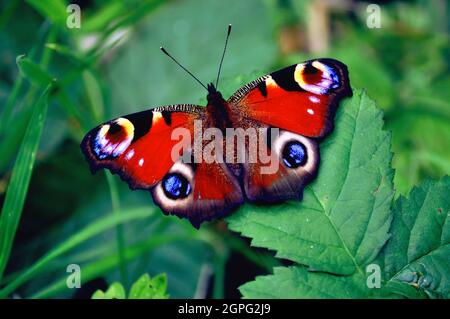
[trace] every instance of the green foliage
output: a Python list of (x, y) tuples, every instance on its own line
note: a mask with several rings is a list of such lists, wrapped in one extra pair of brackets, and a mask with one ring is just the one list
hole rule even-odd
[(47, 111), (48, 103), (47, 99), (52, 85), (48, 85), (34, 107), (33, 113), (27, 127), (17, 158), (12, 174), (11, 180), (9, 184), (0, 217), (0, 279), (1, 279), (9, 257), (14, 238), (20, 219), (31, 176), (35, 162), (37, 152)]
[(165, 299), (170, 298), (166, 291), (167, 289), (167, 275), (163, 274), (158, 275), (152, 278), (150, 278), (148, 274), (143, 274), (132, 286), (129, 295), (129, 299)]
[[(161, 274), (151, 278), (148, 274), (144, 274), (133, 284), (128, 295), (128, 299), (167, 299), (170, 297), (167, 293), (167, 278), (166, 274)], [(92, 295), (92, 299), (126, 299), (126, 295), (124, 287), (119, 282), (113, 282), (110, 286), (105, 292), (98, 290)]]
[[(299, 265), (290, 267), (276, 267), (273, 275), (258, 277), (254, 281), (241, 286), (240, 290), (245, 298), (389, 298), (449, 298), (450, 294), (449, 266), (450, 254), (450, 224), (449, 220), (450, 204), (448, 197), (450, 190), (450, 177), (446, 177), (439, 181), (426, 181), (419, 187), (414, 188), (408, 198), (402, 197), (397, 199), (392, 210), (393, 220), (389, 232), (390, 239), (381, 251), (377, 249), (378, 255), (370, 257), (363, 263), (358, 271), (342, 276), (337, 265), (335, 269), (329, 268), (329, 260), (317, 255), (316, 264), (310, 265), (308, 258), (294, 259)], [(280, 243), (280, 236), (275, 236), (269, 227), (260, 227), (259, 231), (252, 233), (253, 242), (261, 246), (274, 249), (276, 245), (261, 244), (260, 238), (264, 238), (265, 243), (275, 242)], [(368, 288), (372, 273), (368, 265), (377, 265), (381, 271), (380, 288)], [(296, 210), (297, 218), (308, 213), (309, 208), (302, 207)], [(283, 225), (282, 219), (287, 217), (280, 210), (276, 225)], [(316, 225), (315, 232), (326, 236), (320, 225)], [(289, 240), (295, 241), (294, 248), (303, 238), (292, 238), (288, 235)], [(290, 216), (289, 222), (295, 224), (296, 217)], [(354, 217), (349, 217), (348, 224), (354, 224)], [(326, 245), (321, 254), (326, 257)], [(336, 212), (345, 214), (345, 208)], [(230, 226), (237, 222), (232, 219)], [(372, 233), (367, 226), (367, 233)], [(309, 231), (305, 229), (299, 234)], [(279, 256), (287, 258), (278, 252)], [(327, 273), (318, 271), (324, 269)], [(307, 227), (308, 223), (302, 223)]]
[(317, 179), (305, 189), (302, 202), (294, 201), (268, 208), (262, 207), (247, 206), (228, 219), (230, 228), (252, 238), (253, 245), (277, 250), (277, 257), (288, 259), (298, 263), (309, 265), (313, 270), (347, 275), (356, 272), (362, 272), (367, 262), (373, 259), (389, 237), (388, 231), (391, 220), (390, 211), (390, 204), (393, 193), (392, 186), (392, 170), (390, 166), (390, 135), (382, 130), (382, 114), (364, 92), (355, 92), (355, 96), (341, 105), (337, 114), (335, 132), (321, 146), (321, 164)]
[(414, 188), (407, 198), (403, 196), (397, 200), (393, 208), (394, 219), (390, 232), (393, 236), (383, 250), (382, 260), (385, 265), (385, 276), (394, 281), (405, 282), (423, 291), (430, 297), (450, 298), (450, 280), (449, 276), (450, 270), (450, 202), (448, 198), (450, 191), (450, 178), (448, 176), (437, 182), (427, 180), (419, 187)]
[(143, 208), (125, 211), (121, 215), (116, 214), (109, 216), (91, 224), (73, 235), (63, 242), (37, 261), (34, 264), (21, 274), (5, 287), (0, 290), (0, 298), (5, 297), (15, 289), (34, 275), (38, 273), (58, 257), (84, 242), (92, 237), (102, 233), (102, 232), (119, 224), (128, 221), (138, 219), (148, 218), (154, 212), (145, 207)]
[(92, 295), (92, 299), (126, 299), (126, 296), (125, 289), (122, 284), (119, 283), (119, 282), (115, 282), (110, 285), (110, 286), (105, 292), (98, 290)]
[[(226, 297), (224, 279), (236, 271), (225, 272), (230, 256), (241, 255), (267, 275), (240, 287), (244, 297), (448, 297), (448, 204), (442, 194), (448, 193), (448, 179), (426, 183), (390, 207), (393, 189), (397, 198), (427, 177), (437, 178), (450, 173), (450, 109), (447, 16), (434, 2), (395, 2), (383, 6), (382, 30), (368, 29), (365, 24), (366, 12), (356, 10), (352, 19), (342, 13), (330, 15), (332, 33), (329, 52), (303, 54), (304, 42), (294, 54), (285, 54), (280, 48), (282, 29), (287, 26), (299, 29), (297, 40), (303, 38), (310, 12), (310, 1), (231, 1), (95, 0), (82, 3), (81, 29), (66, 28), (67, 1), (14, 0), (0, 5), (0, 200), (2, 207), (0, 224), (0, 297), (47, 298), (71, 297), (74, 291), (66, 287), (66, 264), (77, 263), (82, 267), (82, 284), (101, 277), (108, 282), (122, 282), (103, 294), (125, 298), (129, 287), (127, 280), (145, 273), (165, 273), (169, 279), (167, 290), (174, 298), (204, 298), (213, 274), (213, 297)], [(205, 103), (204, 92), (157, 49), (162, 44), (204, 82), (214, 79), (227, 23), (234, 26), (223, 68), (220, 90), (227, 97), (240, 86), (267, 72), (309, 58), (328, 56), (340, 59), (349, 66), (352, 87), (365, 89), (385, 112), (384, 131), (380, 113), (365, 94), (358, 92), (338, 109), (335, 132), (320, 144), (322, 159), (317, 180), (306, 189), (302, 202), (295, 201), (267, 208), (246, 205), (228, 219), (230, 227), (253, 239), (253, 245), (270, 249), (255, 250), (237, 235), (224, 230), (221, 223), (206, 225), (197, 231), (184, 221), (162, 215), (152, 204), (148, 192), (132, 192), (114, 176), (101, 174), (91, 175), (78, 147), (80, 140), (89, 129), (110, 118), (156, 106), (177, 103)], [(367, 264), (379, 263), (383, 274), (382, 289), (367, 289)], [(395, 173), (393, 186), (389, 135), (386, 131), (392, 132), (393, 165)], [(154, 293), (136, 286), (134, 293), (148, 296)], [(281, 267), (280, 257), (293, 261), (293, 267)], [(156, 278), (142, 277), (143, 285)], [(51, 94), (42, 94), (51, 82)], [(221, 12), (217, 15), (205, 16), (204, 12)]]
[(57, 24), (63, 25), (65, 21), (66, 12), (66, 8), (65, 1), (63, 0), (41, 1), (39, 0), (28, 0), (26, 1), (45, 17), (49, 18), (53, 22)]
[(38, 86), (45, 87), (49, 85), (53, 79), (40, 66), (34, 63), (23, 55), (17, 57), (16, 62), (20, 70), (24, 76), (26, 78)]
[[(394, 219), (390, 231), (391, 237), (376, 259), (368, 260), (365, 264), (374, 264), (380, 266), (382, 271), (382, 279), (380, 289), (370, 288), (367, 284), (370, 279), (371, 272), (356, 272), (347, 276), (337, 276), (335, 272), (329, 273), (318, 272), (313, 269), (300, 265), (289, 267), (275, 267), (273, 275), (257, 277), (255, 281), (247, 283), (240, 288), (241, 292), (245, 298), (386, 298), (449, 298), (450, 287), (448, 278), (450, 254), (450, 227), (449, 218), (450, 204), (446, 197), (450, 190), (450, 177), (446, 177), (439, 181), (427, 181), (420, 187), (414, 188), (408, 199), (402, 197), (396, 201), (393, 210)], [(273, 239), (270, 234), (266, 234), (267, 241)], [(297, 214), (302, 214), (304, 210), (299, 210)]]

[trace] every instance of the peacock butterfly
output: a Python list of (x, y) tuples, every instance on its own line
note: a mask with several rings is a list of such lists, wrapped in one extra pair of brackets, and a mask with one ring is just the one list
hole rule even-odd
[(102, 124), (88, 132), (82, 141), (81, 148), (93, 172), (104, 167), (117, 174), (128, 183), (131, 189), (145, 189), (151, 192), (155, 203), (166, 213), (189, 219), (197, 229), (201, 223), (228, 214), (245, 201), (261, 203), (270, 203), (291, 199), (300, 198), (305, 185), (313, 179), (317, 173), (319, 162), (319, 149), (318, 142), (332, 131), (335, 111), (341, 99), (352, 95), (347, 68), (342, 62), (328, 58), (316, 59), (293, 65), (261, 77), (241, 87), (226, 101), (217, 89), (221, 66), (231, 29), (229, 26), (216, 83), (205, 86), (162, 48), (165, 53), (207, 89), (207, 107), (185, 104), (164, 106), (124, 116)]

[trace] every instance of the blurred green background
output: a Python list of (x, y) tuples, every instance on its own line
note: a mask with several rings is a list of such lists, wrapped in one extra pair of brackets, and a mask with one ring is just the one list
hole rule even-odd
[[(240, 86), (263, 74), (314, 57), (334, 57), (348, 65), (352, 87), (365, 89), (385, 113), (385, 129), (391, 131), (397, 195), (404, 194), (426, 177), (436, 178), (450, 173), (450, 79), (449, 4), (446, 0), (424, 1), (371, 1), (381, 7), (381, 28), (368, 28), (368, 3), (361, 1), (301, 0), (229, 1), (185, 0), (170, 1), (156, 0), (98, 0), (70, 1), (81, 7), (81, 28), (67, 28), (67, 3), (63, 0), (1, 0), (0, 8), (0, 203), (4, 199), (16, 158), (35, 104), (50, 79), (57, 79), (58, 89), (51, 97), (36, 162), (12, 249), (0, 287), (13, 287), (7, 295), (16, 297), (89, 298), (95, 289), (104, 288), (113, 281), (119, 281), (128, 287), (142, 274), (167, 273), (169, 295), (174, 298), (239, 297), (238, 286), (261, 274), (270, 273), (273, 266), (281, 263), (268, 251), (251, 248), (248, 241), (228, 231), (223, 220), (205, 224), (198, 232), (186, 221), (164, 215), (153, 205), (149, 192), (130, 191), (125, 183), (104, 173), (91, 174), (79, 148), (79, 143), (86, 131), (106, 120), (161, 105), (205, 102), (205, 91), (158, 50), (161, 44), (205, 83), (213, 80), (216, 74), (227, 26), (231, 22), (233, 29), (223, 68), (220, 89), (227, 97)], [(70, 264), (80, 264), (83, 283), (82, 289), (68, 289), (66, 285), (66, 267)], [(130, 216), (122, 225), (101, 228), (101, 224), (119, 215)], [(69, 248), (54, 252), (62, 244), (70, 243)]]

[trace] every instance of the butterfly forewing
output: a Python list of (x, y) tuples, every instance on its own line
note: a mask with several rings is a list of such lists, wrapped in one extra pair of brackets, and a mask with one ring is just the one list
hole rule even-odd
[(232, 104), (237, 113), (269, 126), (276, 127), (309, 137), (323, 137), (332, 130), (334, 114), (339, 101), (344, 97), (352, 95), (346, 66), (337, 60), (329, 59), (317, 59), (294, 65), (262, 77), (246, 85), (231, 96), (228, 101)]

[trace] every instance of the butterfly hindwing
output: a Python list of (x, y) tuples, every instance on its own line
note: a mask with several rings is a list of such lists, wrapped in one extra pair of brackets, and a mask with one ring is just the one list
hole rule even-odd
[[(277, 202), (288, 199), (298, 199), (301, 197), (303, 188), (316, 176), (319, 162), (319, 150), (317, 141), (291, 132), (281, 130), (277, 136), (270, 139), (270, 144), (260, 143), (262, 147), (268, 147), (268, 152), (272, 157), (269, 164), (263, 163), (259, 160), (255, 163), (246, 163), (243, 180), (246, 195), (250, 202)], [(270, 134), (269, 128), (266, 134)]]
[(176, 215), (180, 217), (188, 218), (193, 225), (198, 228), (202, 222), (223, 216), (230, 212), (237, 206), (243, 203), (244, 198), (238, 181), (225, 163), (216, 162), (208, 163), (203, 161), (200, 163), (186, 163), (180, 160), (174, 164), (167, 175), (156, 186), (152, 191), (154, 201), (166, 213)]

